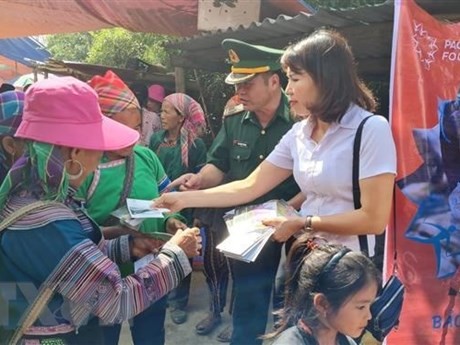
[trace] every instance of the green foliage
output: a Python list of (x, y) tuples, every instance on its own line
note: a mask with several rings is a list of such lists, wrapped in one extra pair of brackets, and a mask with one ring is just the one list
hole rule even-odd
[(234, 95), (234, 88), (224, 82), (226, 74), (214, 72), (209, 72), (201, 70), (196, 74), (202, 91), (207, 112), (208, 122), (210, 126), (211, 135), (216, 135), (221, 126), (223, 110), (228, 99)]
[(86, 60), (89, 51), (92, 43), (93, 38), (91, 33), (87, 32), (83, 33), (67, 34), (51, 35), (46, 37), (46, 43), (48, 51), (53, 55), (53, 57), (59, 60), (64, 60), (81, 62)]
[(148, 33), (134, 33), (121, 28), (115, 28), (85, 33), (51, 35), (46, 38), (47, 49), (51, 52), (54, 58), (62, 60), (68, 60), (119, 67), (125, 67), (128, 58), (137, 57), (151, 64), (161, 64), (167, 66), (169, 63), (169, 56), (162, 44), (171, 39), (167, 36)]
[(167, 40), (166, 36), (144, 33), (134, 33), (121, 28), (108, 29), (101, 30), (93, 34), (93, 43), (89, 52), (86, 62), (96, 64), (101, 64), (118, 67), (124, 67), (129, 58), (137, 57), (149, 63), (156, 64), (164, 64), (168, 61), (167, 54), (161, 44)]

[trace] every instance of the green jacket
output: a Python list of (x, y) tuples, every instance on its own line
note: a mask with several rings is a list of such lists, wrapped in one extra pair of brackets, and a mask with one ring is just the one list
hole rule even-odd
[[(188, 168), (182, 163), (181, 150), (181, 146), (179, 140), (176, 144), (172, 145), (165, 143), (166, 130), (161, 130), (153, 134), (150, 141), (150, 149), (155, 152), (162, 164), (169, 178), (172, 181), (186, 173), (197, 173), (202, 168), (206, 161), (206, 147), (202, 139), (196, 138), (193, 144), (189, 146), (188, 157), (189, 161)], [(181, 211), (180, 213), (187, 221), (188, 226), (193, 226), (193, 209), (188, 208)]]
[(188, 154), (189, 164), (187, 169), (182, 162), (180, 141), (173, 145), (165, 143), (166, 130), (160, 130), (152, 135), (149, 147), (159, 158), (170, 180), (172, 181), (186, 173), (197, 173), (206, 162), (206, 147), (202, 139), (196, 138), (193, 144), (190, 145)]
[[(86, 204), (86, 209), (90, 217), (101, 226), (109, 219), (111, 212), (117, 209), (124, 186), (126, 174), (126, 159), (121, 159), (111, 162), (103, 161), (99, 166), (96, 172), (89, 175), (77, 191), (77, 198), (85, 200)], [(158, 197), (170, 181), (158, 157), (148, 148), (138, 145), (134, 146), (134, 172), (132, 186), (129, 197), (137, 199), (150, 200)], [(163, 218), (149, 218), (144, 220), (139, 230), (144, 233), (155, 232), (165, 232), (165, 223), (168, 217)], [(181, 220), (186, 221), (178, 214), (170, 215)]]

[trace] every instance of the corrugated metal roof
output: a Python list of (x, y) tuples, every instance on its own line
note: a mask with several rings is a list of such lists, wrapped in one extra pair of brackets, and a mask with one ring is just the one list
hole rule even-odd
[[(314, 14), (300, 13), (293, 17), (281, 15), (275, 19), (267, 18), (260, 22), (254, 22), (246, 26), (240, 26), (208, 33), (203, 33), (174, 43), (170, 43), (167, 47), (181, 50), (179, 55), (173, 57), (173, 65), (192, 68), (200, 68), (217, 71), (227, 71), (229, 67), (225, 65), (226, 53), (221, 47), (221, 41), (226, 38), (232, 38), (277, 48), (283, 48), (307, 35), (316, 29), (323, 26), (334, 27), (347, 37), (357, 60), (361, 74), (374, 78), (388, 78), (390, 67), (394, 5), (391, 0), (383, 4), (366, 6), (353, 9), (342, 10), (321, 8)], [(460, 1), (432, 1), (418, 1), (428, 12), (441, 18), (456, 21), (460, 20)]]
[[(163, 72), (163, 68), (155, 66), (149, 66), (148, 70), (144, 71), (92, 64), (68, 61), (62, 61), (50, 59), (44, 64), (36, 65), (35, 68), (39, 71), (58, 75), (73, 76), (81, 80), (86, 81), (95, 75), (103, 75), (107, 70), (111, 70), (114, 72), (127, 83), (136, 82), (143, 82), (149, 85), (156, 83), (162, 84), (166, 88), (172, 91), (175, 89), (175, 76), (172, 74), (167, 74)], [(199, 90), (196, 82), (188, 80), (186, 82), (187, 90)]]

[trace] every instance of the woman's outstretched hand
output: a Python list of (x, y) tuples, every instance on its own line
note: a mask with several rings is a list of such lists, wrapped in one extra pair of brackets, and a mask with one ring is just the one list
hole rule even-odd
[(175, 244), (181, 248), (189, 258), (199, 255), (199, 252), (202, 247), (202, 240), (200, 234), (200, 230), (197, 228), (189, 228), (185, 230), (178, 230), (172, 238), (168, 242)]
[(183, 201), (184, 193), (178, 192), (173, 192), (169, 193), (164, 193), (159, 197), (153, 200), (152, 203), (151, 207), (160, 208), (166, 208), (170, 210), (172, 212), (177, 212), (185, 208), (184, 202)]
[(287, 241), (291, 236), (297, 232), (302, 229), (304, 223), (303, 218), (299, 217), (292, 217), (288, 218), (284, 217), (275, 217), (277, 218), (264, 219), (262, 223), (267, 226), (275, 227), (275, 231), (272, 236), (272, 239), (278, 242), (282, 243)]

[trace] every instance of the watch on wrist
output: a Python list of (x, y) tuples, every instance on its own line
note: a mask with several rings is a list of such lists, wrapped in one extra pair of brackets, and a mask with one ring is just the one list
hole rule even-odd
[(311, 215), (307, 215), (305, 221), (303, 229), (308, 232), (313, 231), (312, 224), (312, 220), (313, 216)]

